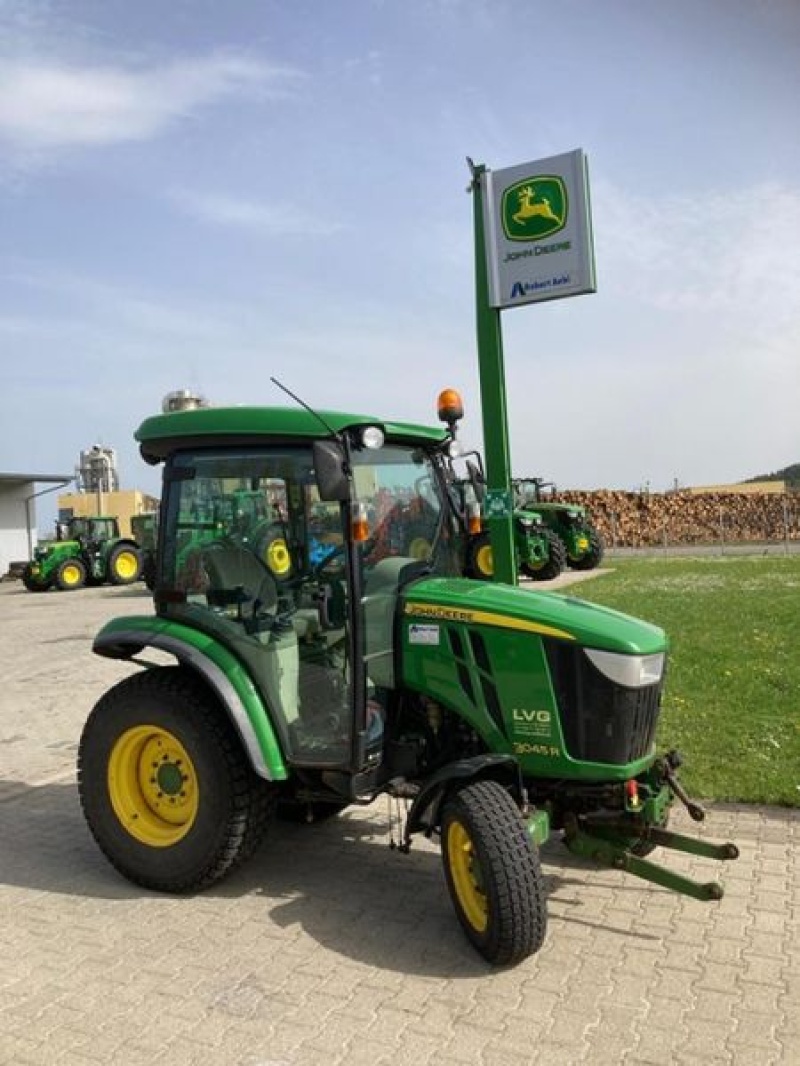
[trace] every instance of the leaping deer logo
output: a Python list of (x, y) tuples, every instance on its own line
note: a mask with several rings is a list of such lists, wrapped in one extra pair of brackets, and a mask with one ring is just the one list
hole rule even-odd
[(501, 215), (504, 234), (508, 240), (527, 242), (541, 240), (563, 229), (567, 222), (568, 210), (568, 196), (564, 181), (557, 175), (540, 175), (529, 176), (506, 188), (502, 197)]
[(554, 222), (560, 226), (563, 222), (563, 218), (558, 215), (553, 209), (548, 198), (543, 196), (537, 202), (535, 185), (528, 185), (518, 191), (517, 195), (519, 203), (519, 209), (512, 216), (515, 222), (523, 223), (528, 219), (534, 217), (541, 217)]

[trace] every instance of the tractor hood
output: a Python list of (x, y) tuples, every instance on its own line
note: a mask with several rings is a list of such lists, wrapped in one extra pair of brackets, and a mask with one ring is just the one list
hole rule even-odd
[(582, 517), (586, 515), (587, 509), (581, 505), (552, 502), (536, 501), (525, 504), (525, 510), (530, 510), (551, 513), (557, 513), (568, 514), (577, 517)]
[(408, 587), (404, 594), (404, 615), (418, 620), (449, 621), (529, 632), (577, 643), (582, 646), (632, 655), (649, 655), (667, 650), (667, 637), (661, 628), (616, 611), (572, 597), (549, 592), (527, 591), (514, 586), (481, 582), (459, 578), (426, 578)]
[(65, 540), (49, 539), (40, 541), (35, 548), (34, 555), (37, 558), (45, 558), (55, 551), (61, 549), (67, 554), (78, 553), (80, 550), (80, 543), (76, 540)]

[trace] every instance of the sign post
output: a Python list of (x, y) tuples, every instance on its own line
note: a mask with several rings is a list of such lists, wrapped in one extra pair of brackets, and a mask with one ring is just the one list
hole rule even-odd
[(494, 571), (494, 580), (512, 584), (517, 584), (517, 571), (513, 541), (512, 508), (510, 477), (510, 455), (500, 310), (490, 305), (488, 264), (483, 215), (483, 183), (487, 173), (485, 167), (473, 167), (472, 191), (474, 200), (476, 301), (479, 368), (487, 490), (484, 511), (492, 547)]
[(500, 311), (505, 308), (596, 291), (586, 163), (582, 150), (577, 151), (495, 172), (471, 162), (475, 239), (476, 319), (487, 486), (485, 516), (491, 540), (496, 581), (516, 585), (518, 576), (513, 533), (513, 498)]

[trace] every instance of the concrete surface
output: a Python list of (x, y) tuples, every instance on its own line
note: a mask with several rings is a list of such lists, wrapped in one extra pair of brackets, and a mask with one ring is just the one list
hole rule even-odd
[[(670, 865), (708, 880), (722, 874), (727, 893), (720, 903), (702, 904), (574, 859), (554, 840), (543, 851), (551, 909), (548, 939), (538, 955), (510, 971), (492, 971), (469, 948), (453, 917), (435, 844), (418, 840), (408, 857), (388, 850), (386, 800), (329, 823), (305, 827), (277, 826), (252, 861), (223, 884), (197, 897), (172, 898), (140, 890), (121, 879), (98, 852), (82, 820), (74, 780), (74, 758), (82, 724), (95, 699), (130, 668), (91, 655), (90, 640), (103, 621), (118, 614), (150, 612), (145, 590), (107, 588), (36, 595), (13, 583), (0, 584), (0, 1059), (2, 1066), (144, 1066), (324, 1066), (566, 1064), (723, 1064), (767, 1066), (800, 1062), (800, 811), (729, 805), (713, 806), (703, 833), (738, 843), (743, 856), (726, 865), (669, 855)], [(679, 813), (676, 828), (697, 830)]]

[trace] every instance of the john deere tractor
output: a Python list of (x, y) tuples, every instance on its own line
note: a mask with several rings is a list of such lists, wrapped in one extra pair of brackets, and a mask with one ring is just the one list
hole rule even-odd
[[(469, 453), (476, 457), (477, 462), (467, 461), (468, 476), (460, 478), (452, 474), (456, 508), (460, 510), (467, 535), (465, 555), (465, 575), (480, 580), (492, 580), (494, 576), (494, 562), (490, 536), (481, 515), (485, 492), (485, 479), (479, 453)], [(535, 581), (551, 580), (559, 576), (566, 567), (566, 550), (559, 536), (549, 528), (537, 512), (526, 509), (515, 509), (513, 517), (513, 539), (518, 573)]]
[(155, 586), (158, 520), (158, 512), (148, 512), (132, 516), (130, 520), (132, 534), (140, 552), (141, 564), (141, 577), (148, 589), (153, 590)]
[(26, 566), (22, 577), (25, 587), (30, 591), (39, 592), (54, 588), (67, 591), (77, 589), (89, 584), (101, 584), (109, 582), (116, 585), (127, 585), (139, 580), (141, 572), (141, 555), (137, 542), (120, 536), (118, 521), (113, 517), (75, 517), (64, 523), (57, 523), (56, 539), (42, 542), (36, 547), (33, 558)]
[(567, 566), (577, 570), (589, 570), (598, 567), (603, 560), (604, 546), (601, 535), (593, 524), (586, 507), (557, 501), (554, 483), (538, 478), (514, 479), (512, 484), (517, 509), (538, 514), (543, 522), (563, 543)]
[[(135, 434), (146, 462), (164, 465), (154, 614), (117, 617), (96, 634), (94, 652), (143, 667), (105, 692), (90, 714), (79, 741), (78, 771), (81, 806), (97, 843), (113, 866), (133, 882), (152, 890), (189, 894), (217, 882), (253, 854), (276, 811), (315, 821), (388, 794), (405, 809), (394, 854), (407, 852), (418, 833), (440, 841), (444, 874), (458, 921), (472, 946), (492, 964), (514, 964), (537, 950), (545, 938), (547, 901), (538, 848), (555, 832), (574, 853), (700, 899), (717, 900), (723, 890), (658, 865), (645, 855), (658, 845), (716, 859), (734, 859), (737, 848), (671, 832), (666, 826), (676, 798), (699, 820), (704, 812), (687, 798), (677, 778), (678, 755), (657, 753), (654, 743), (665, 677), (667, 638), (658, 627), (575, 599), (462, 577), (464, 525), (455, 507), (448, 473), (460, 411), (448, 391), (440, 429), (356, 414), (285, 407), (204, 408), (148, 417)], [(197, 537), (208, 504), (244, 486), (281, 517), (285, 551), (266, 552), (231, 525)], [(431, 548), (417, 558), (409, 549), (424, 536)]]

